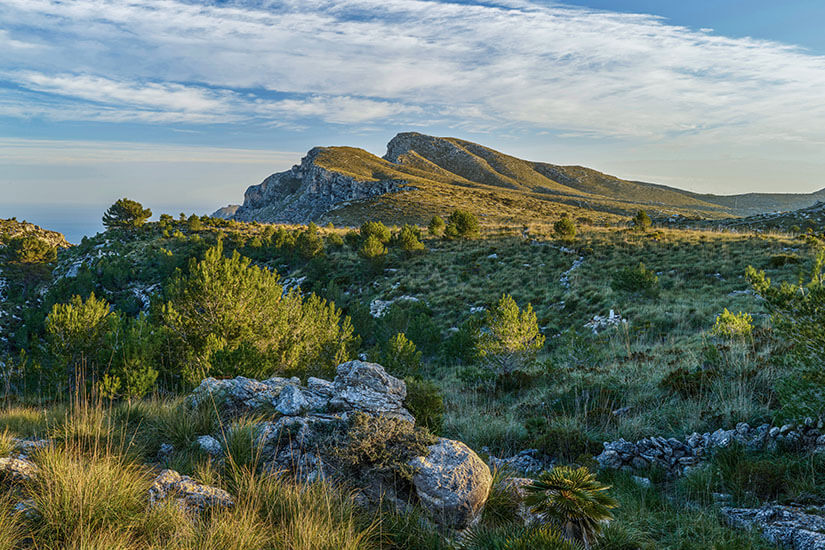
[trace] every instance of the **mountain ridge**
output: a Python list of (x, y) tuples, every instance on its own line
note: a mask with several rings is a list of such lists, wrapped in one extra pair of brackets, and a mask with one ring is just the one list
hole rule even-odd
[[(521, 159), (469, 141), (450, 137), (438, 137), (412, 132), (401, 132), (391, 139), (382, 158), (360, 148), (344, 146), (315, 147), (296, 165), (287, 171), (273, 174), (245, 191), (243, 203), (231, 217), (239, 221), (306, 223), (310, 221), (331, 221), (341, 223), (359, 223), (370, 209), (391, 221), (396, 217), (419, 222), (436, 213), (442, 213), (461, 205), (475, 206), (493, 219), (515, 221), (557, 216), (559, 210), (588, 210), (604, 217), (629, 215), (639, 209), (648, 209), (653, 215), (670, 216), (675, 214), (714, 219), (746, 216), (808, 207), (825, 198), (825, 188), (810, 194), (752, 193), (733, 195), (701, 194), (659, 184), (624, 179), (582, 166), (567, 166)], [(225, 217), (229, 214), (223, 209), (218, 211)], [(496, 205), (509, 207), (503, 212)]]

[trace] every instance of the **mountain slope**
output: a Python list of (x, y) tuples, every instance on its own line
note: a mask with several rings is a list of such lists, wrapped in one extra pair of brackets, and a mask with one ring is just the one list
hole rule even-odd
[(523, 160), (465, 140), (429, 136), (409, 131), (398, 134), (389, 143), (383, 158), (354, 147), (318, 147), (310, 151), (300, 164), (285, 172), (275, 174), (246, 190), (244, 203), (233, 216), (240, 221), (303, 223), (313, 220), (348, 224), (359, 223), (367, 218), (394, 222), (420, 222), (434, 214), (442, 214), (456, 207), (471, 208), (488, 219), (504, 223), (522, 223), (557, 217), (561, 211), (583, 216), (582, 210), (589, 210), (588, 217), (606, 221), (616, 216), (626, 216), (643, 207), (656, 216), (682, 215), (715, 219), (806, 207), (825, 197), (825, 190), (810, 194), (752, 194), (728, 196), (703, 195), (656, 184), (626, 180), (581, 166), (565, 166)]

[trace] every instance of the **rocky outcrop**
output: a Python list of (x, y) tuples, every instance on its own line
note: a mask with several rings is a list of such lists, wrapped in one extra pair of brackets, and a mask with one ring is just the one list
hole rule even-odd
[[(413, 452), (406, 450), (394, 458), (399, 467), (396, 478), (387, 478), (386, 464), (374, 467), (368, 462), (357, 465), (358, 479), (352, 479), (353, 464), (341, 460), (341, 445), (349, 441), (359, 448), (360, 442), (351, 430), (355, 420), (368, 422), (367, 435), (384, 445), (381, 434), (413, 433), (414, 418), (404, 406), (406, 387), (403, 381), (388, 374), (381, 365), (360, 361), (349, 361), (338, 366), (333, 382), (311, 377), (303, 387), (298, 379), (272, 378), (262, 381), (240, 377), (230, 380), (205, 379), (188, 399), (192, 407), (205, 403), (218, 407), (224, 416), (242, 415), (248, 412), (272, 415), (271, 420), (262, 421), (252, 428), (264, 469), (278, 475), (288, 474), (305, 483), (324, 478), (331, 481), (343, 480), (356, 489), (366, 502), (394, 502), (401, 507), (406, 506), (408, 495), (420, 501), (435, 522), (452, 529), (462, 529), (472, 524), (478, 517), (488, 496), (492, 479), (489, 468), (474, 452), (461, 442), (443, 439), (428, 448), (425, 456), (416, 456), (432, 439), (426, 435), (427, 441)], [(221, 434), (203, 434), (197, 441), (203, 452), (222, 459)], [(408, 427), (401, 431), (399, 425)]]
[(766, 540), (772, 543), (796, 550), (825, 550), (825, 507), (803, 507), (768, 504), (761, 507), (752, 509), (738, 508), (722, 508), (721, 513), (726, 522), (733, 527), (744, 529), (759, 529)]
[(240, 221), (253, 221), (287, 223), (306, 223), (315, 219), (349, 201), (366, 199), (401, 190), (408, 183), (402, 180), (391, 179), (374, 181), (361, 180), (343, 173), (330, 171), (318, 165), (315, 161), (324, 148), (315, 147), (303, 158), (300, 164), (292, 167), (289, 171), (273, 174), (257, 185), (250, 186), (245, 193), (243, 205), (234, 213), (233, 219)]
[(229, 507), (234, 505), (234, 500), (229, 493), (219, 488), (205, 485), (198, 482), (187, 476), (183, 476), (174, 470), (166, 469), (161, 472), (154, 481), (149, 491), (149, 507), (157, 506), (171, 499), (180, 507), (188, 512), (199, 513), (211, 507)]
[(799, 424), (787, 424), (780, 427), (764, 424), (753, 428), (746, 423), (738, 423), (735, 429), (727, 430), (720, 429), (712, 433), (693, 433), (683, 441), (675, 438), (652, 437), (643, 439), (634, 443), (621, 439), (617, 441), (604, 443), (604, 451), (595, 458), (602, 468), (633, 470), (646, 468), (655, 465), (663, 468), (672, 475), (682, 475), (690, 468), (696, 466), (716, 449), (724, 448), (736, 443), (754, 450), (762, 449), (773, 450), (780, 446), (805, 452), (825, 452), (825, 437), (822, 433), (822, 426), (809, 418)]
[(188, 398), (192, 406), (198, 406), (203, 403), (213, 403), (230, 414), (270, 408), (285, 416), (296, 416), (317, 413), (359, 411), (374, 415), (382, 415), (414, 422), (414, 417), (402, 406), (406, 395), (406, 387), (403, 381), (388, 375), (381, 365), (356, 360), (339, 365), (333, 383), (316, 378), (309, 378), (306, 386), (301, 386), (300, 379), (275, 377), (262, 381), (241, 377), (226, 380), (204, 379)]
[(474, 452), (461, 442), (441, 438), (438, 443), (429, 447), (429, 454), (425, 457), (416, 457), (409, 462), (414, 469), (413, 483), (419, 500), (432, 517), (442, 525), (459, 530), (471, 526), (479, 516), (488, 496), (492, 483), (492, 478), (489, 468)]
[(211, 214), (210, 216), (214, 218), (224, 219), (231, 220), (234, 216), (237, 211), (240, 207), (240, 205), (231, 204), (220, 208)]

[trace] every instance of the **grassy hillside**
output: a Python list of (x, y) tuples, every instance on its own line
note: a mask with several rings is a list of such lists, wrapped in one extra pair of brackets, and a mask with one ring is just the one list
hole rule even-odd
[[(783, 376), (777, 360), (786, 344), (776, 339), (764, 302), (754, 296), (744, 275), (748, 265), (764, 270), (774, 282), (794, 282), (813, 265), (820, 241), (783, 234), (655, 227), (645, 233), (627, 228), (627, 219), (613, 213), (585, 212), (579, 206), (550, 202), (523, 191), (455, 179), (444, 172), (442, 182), (422, 181), (431, 203), (410, 191), (393, 194), (374, 204), (352, 205), (330, 215), (401, 221), (445, 213), (445, 205), (469, 207), (482, 213), (482, 233), (474, 239), (446, 239), (422, 234), (423, 250), (406, 252), (392, 239), (380, 261), (365, 259), (359, 233), (345, 228), (320, 228), (320, 248), (306, 238), (307, 229), (204, 218), (155, 222), (134, 230), (110, 230), (60, 253), (43, 282), (20, 296), (19, 322), (9, 325), (4, 377), (8, 390), (0, 421), (8, 436), (50, 436), (58, 442), (54, 465), (68, 461), (74, 470), (101, 460), (87, 440), (55, 434), (84, 434), (100, 443), (117, 437), (121, 444), (108, 447), (115, 464), (128, 463), (129, 477), (142, 489), (168, 425), (183, 414), (168, 385), (143, 401), (124, 400), (85, 416), (42, 387), (52, 371), (43, 321), (53, 306), (93, 292), (126, 318), (143, 314), (155, 324), (171, 279), (221, 239), (226, 256), (236, 251), (281, 276), (281, 284), (330, 299), (348, 315), (360, 340), (357, 352), (389, 365), (388, 342), (401, 332), (423, 353), (414, 375), (435, 386), (444, 399), (443, 419), (432, 428), (444, 436), (461, 440), (483, 454), (502, 457), (531, 447), (557, 463), (593, 464), (603, 441), (653, 436), (676, 437), (749, 423), (780, 422), (780, 403), (775, 388)], [(131, 507), (113, 532), (91, 525), (86, 535), (120, 540), (118, 548), (160, 547), (177, 537), (182, 548), (455, 548), (447, 540), (418, 528), (414, 516), (372, 515), (329, 487), (315, 486), (305, 499), (294, 486), (243, 476), (192, 447), (172, 457), (177, 470), (241, 495), (279, 494), (291, 512), (277, 521), (252, 497), (232, 511), (209, 518), (185, 533), (151, 530), (150, 521), (172, 521)], [(748, 506), (768, 500), (818, 502), (825, 498), (822, 456), (781, 451), (757, 454), (733, 450), (682, 479), (670, 479), (660, 471), (600, 473), (620, 502), (615, 526), (631, 542), (621, 548), (774, 548), (751, 533), (732, 530), (720, 521), (716, 494), (725, 493), (730, 504)], [(531, 303), (545, 341), (534, 362), (512, 379), (491, 382), (474, 349), (485, 315), (505, 292), (522, 308)], [(336, 160), (334, 149), (323, 152), (323, 162), (345, 162), (349, 173), (378, 179), (419, 173), (355, 150)], [(751, 339), (724, 338), (712, 331), (717, 316), (725, 309), (751, 314), (755, 328)], [(553, 220), (565, 209), (578, 220), (576, 237), (558, 237), (551, 223), (524, 223), (526, 212), (542, 212)], [(38, 543), (80, 533), (51, 531), (63, 515), (26, 521), (19, 528), (36, 528)], [(649, 289), (627, 286), (641, 262), (655, 282)], [(164, 378), (175, 378), (177, 364), (158, 355), (151, 360)], [(305, 540), (292, 532), (301, 514), (308, 514)], [(633, 474), (652, 479), (652, 487), (640, 487)], [(342, 536), (312, 545), (333, 530)], [(329, 496), (321, 511), (314, 507), (323, 493)]]
[(523, 160), (474, 143), (454, 138), (440, 138), (414, 133), (401, 133), (388, 144), (387, 154), (380, 158), (366, 151), (350, 147), (321, 147), (315, 163), (327, 170), (344, 174), (363, 181), (400, 180), (410, 184), (406, 191), (395, 196), (385, 195), (352, 204), (343, 204), (334, 212), (326, 214), (320, 221), (356, 225), (365, 218), (365, 212), (375, 212), (375, 217), (389, 223), (415, 222), (424, 224), (430, 216), (461, 207), (470, 208), (494, 223), (550, 222), (561, 213), (580, 209), (574, 215), (606, 223), (644, 208), (656, 217), (682, 216), (712, 220), (810, 206), (823, 194), (751, 194), (730, 196), (702, 195), (660, 185), (626, 180), (580, 166), (563, 166)]

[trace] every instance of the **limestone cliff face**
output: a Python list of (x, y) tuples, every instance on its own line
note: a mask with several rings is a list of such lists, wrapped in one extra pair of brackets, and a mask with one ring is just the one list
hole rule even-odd
[(324, 149), (319, 147), (313, 149), (302, 159), (301, 163), (284, 172), (274, 174), (266, 178), (261, 184), (250, 186), (245, 193), (243, 205), (235, 212), (234, 219), (241, 221), (256, 221), (274, 223), (307, 223), (336, 208), (349, 201), (365, 199), (400, 190), (407, 182), (395, 179), (372, 181), (361, 180), (343, 173), (329, 171), (315, 163), (316, 159)]

